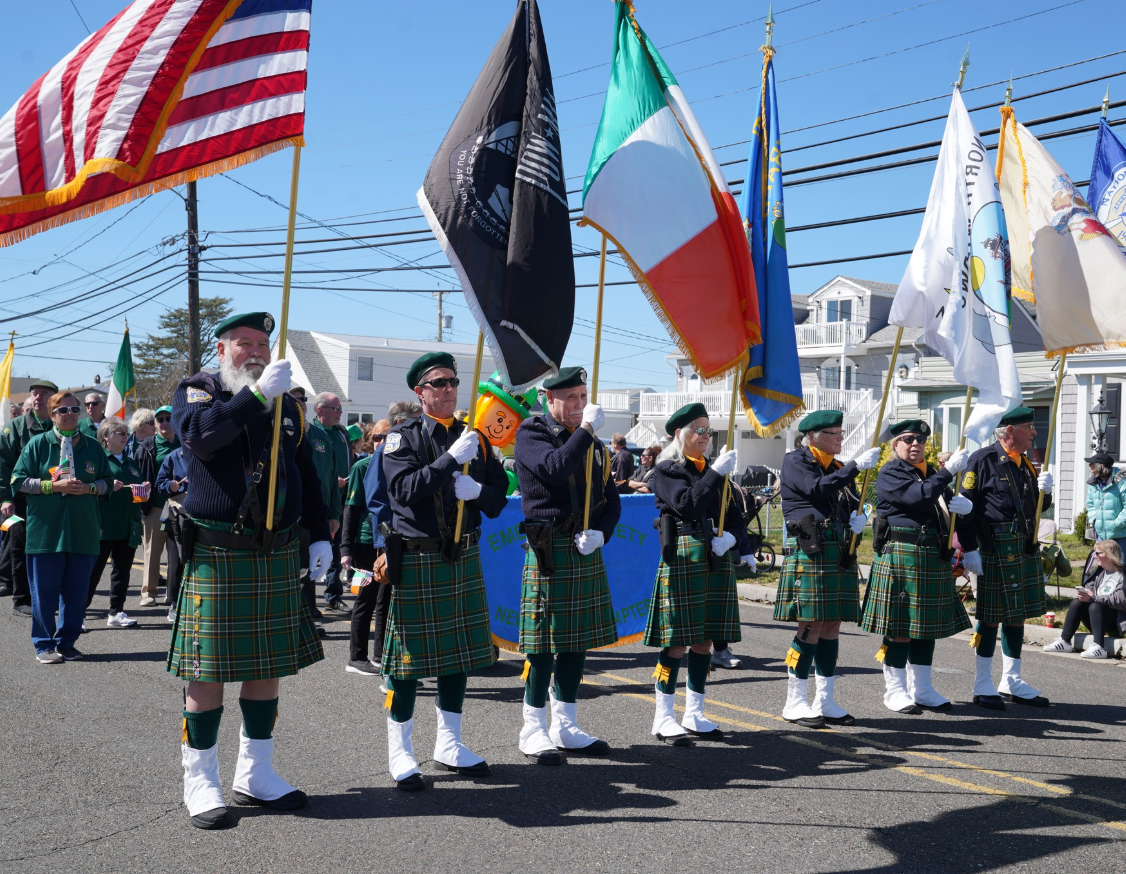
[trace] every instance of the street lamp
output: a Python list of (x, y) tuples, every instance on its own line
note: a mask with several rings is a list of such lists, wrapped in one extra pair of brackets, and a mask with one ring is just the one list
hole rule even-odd
[(1105, 438), (1109, 422), (1113, 412), (1104, 405), (1104, 397), (1100, 395), (1096, 403), (1090, 410), (1089, 414), (1094, 434), (1093, 448), (1098, 452), (1106, 452)]

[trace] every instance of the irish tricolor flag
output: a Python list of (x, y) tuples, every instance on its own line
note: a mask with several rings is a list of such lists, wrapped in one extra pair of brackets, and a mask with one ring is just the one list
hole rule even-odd
[(595, 227), (612, 240), (672, 336), (703, 378), (715, 377), (746, 363), (748, 346), (761, 343), (757, 299), (751, 255), (740, 214), (716, 160), (673, 75), (636, 20), (629, 0), (617, 0), (611, 79), (584, 186), (583, 223)]
[(122, 419), (126, 419), (125, 401), (130, 393), (135, 393), (135, 382), (128, 328), (126, 324), (122, 343), (112, 376), (111, 386), (107, 401), (106, 416), (115, 416)]

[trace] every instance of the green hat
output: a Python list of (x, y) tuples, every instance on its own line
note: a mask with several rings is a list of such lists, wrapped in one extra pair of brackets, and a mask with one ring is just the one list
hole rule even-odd
[(59, 390), (58, 386), (53, 382), (45, 379), (41, 379), (31, 383), (28, 388), (29, 390), (37, 388), (41, 388), (49, 390), (53, 393), (57, 393)]
[(418, 358), (409, 368), (406, 377), (408, 387), (413, 389), (421, 383), (424, 376), (431, 370), (441, 367), (450, 369), (457, 373), (456, 362), (452, 355), (446, 352), (430, 352)]
[(842, 426), (844, 412), (830, 409), (814, 411), (803, 418), (797, 426), (797, 430), (802, 433), (825, 430), (826, 428)]
[(166, 412), (172, 415), (173, 409), (170, 405), (163, 405), (156, 409), (154, 415), (162, 412)]
[(573, 366), (571, 367), (561, 368), (556, 376), (545, 380), (542, 384), (544, 389), (554, 391), (586, 385), (587, 381), (587, 373), (585, 368)]
[(268, 335), (272, 333), (275, 324), (273, 316), (267, 312), (251, 312), (231, 316), (220, 323), (215, 328), (214, 335), (217, 339), (227, 332), (240, 327), (251, 327)]
[(892, 437), (898, 436), (904, 433), (916, 433), (926, 437), (930, 434), (931, 430), (928, 424), (924, 421), (920, 419), (908, 419), (895, 423), (889, 428), (889, 432)]
[(346, 430), (348, 434), (350, 442), (354, 442), (363, 438), (363, 431), (358, 424), (353, 424), (348, 426)]
[(999, 424), (1000, 426), (1019, 425), (1033, 422), (1035, 417), (1034, 409), (1023, 406), (1019, 406), (1004, 415), (1001, 419)]
[(524, 419), (531, 415), (531, 408), (537, 400), (537, 393), (534, 388), (522, 394), (513, 393), (505, 384), (498, 371), (494, 371), (489, 378), (478, 385), (478, 390), (482, 395), (489, 394), (499, 399), (507, 407)]
[(699, 418), (708, 416), (707, 410), (704, 404), (696, 402), (686, 405), (677, 410), (666, 422), (665, 427), (666, 433), (670, 436), (674, 436), (676, 430), (685, 426)]

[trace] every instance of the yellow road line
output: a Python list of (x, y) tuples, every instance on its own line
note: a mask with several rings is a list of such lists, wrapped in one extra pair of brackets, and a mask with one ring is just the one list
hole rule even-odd
[[(974, 792), (1005, 798), (1027, 804), (1040, 805), (1060, 815), (1126, 832), (1126, 823), (1108, 820), (1048, 803), (1041, 797), (1014, 793), (958, 779), (911, 766), (891, 763), (855, 750), (848, 750), (836, 745), (822, 743), (805, 734), (779, 735), (785, 739), (836, 755), (841, 755), (879, 767), (886, 768)], [(865, 738), (861, 743), (891, 752), (923, 759), (1033, 786), (1070, 798), (1125, 809), (1126, 805), (1094, 796), (1074, 792), (1069, 789), (946, 758), (933, 754), (918, 752)], [(709, 698), (706, 705), (738, 711), (791, 725), (787, 721), (776, 715)], [(705, 717), (714, 722), (727, 724), (754, 731), (768, 731), (766, 727), (713, 713), (704, 713)], [(639, 680), (603, 671), (598, 675), (631, 685), (647, 685)], [(848, 738), (854, 735), (829, 728), (820, 730), (842, 738)], [(652, 702), (651, 696), (634, 693), (622, 693), (627, 697)], [(598, 685), (607, 685), (587, 676), (583, 681)]]

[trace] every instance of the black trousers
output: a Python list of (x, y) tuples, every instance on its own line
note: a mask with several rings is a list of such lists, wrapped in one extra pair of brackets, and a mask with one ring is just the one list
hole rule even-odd
[(1070, 643), (1081, 621), (1090, 628), (1095, 644), (1103, 646), (1106, 631), (1114, 629), (1117, 619), (1117, 611), (1097, 602), (1083, 602), (1076, 599), (1070, 605), (1064, 621), (1061, 637)]
[[(25, 555), (26, 541), (26, 522), (13, 524), (3, 535), (3, 541), (0, 547), (0, 580), (6, 583), (12, 590), (13, 606), (31, 605), (31, 595)], [(17, 500), (15, 514), (23, 517), (26, 511), (25, 503)]]
[(341, 598), (343, 594), (343, 582), (341, 578), (340, 547), (342, 531), (342, 526), (331, 539), (332, 553), (332, 564), (325, 578), (325, 587), (324, 598), (326, 602)]
[(183, 557), (180, 544), (173, 535), (169, 534), (166, 543), (167, 569), (167, 584), (165, 602), (165, 606), (176, 606), (184, 569)]
[[(391, 586), (372, 582), (361, 588), (353, 607), (350, 631), (350, 661), (367, 661), (369, 631), (374, 617), (375, 627), (373, 661), (382, 662), (384, 637), (391, 598)], [(373, 569), (375, 560), (382, 550), (367, 544), (354, 544), (352, 553), (353, 567), (369, 571)]]
[(94, 564), (90, 579), (87, 603), (88, 608), (95, 594), (106, 564), (111, 561), (110, 590), (110, 612), (116, 614), (123, 610), (125, 603), (131, 570), (137, 547), (129, 546), (127, 540), (101, 540), (100, 550)]
[(310, 614), (314, 618), (319, 618), (321, 614), (317, 607), (316, 600), (315, 586), (309, 573), (311, 537), (307, 529), (299, 526), (299, 543), (301, 575), (300, 580), (300, 586), (302, 595)]

